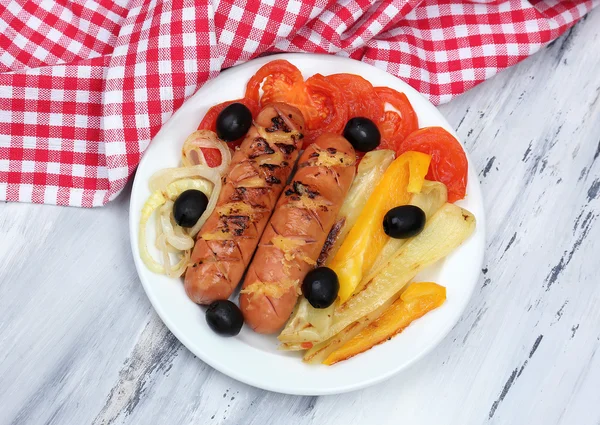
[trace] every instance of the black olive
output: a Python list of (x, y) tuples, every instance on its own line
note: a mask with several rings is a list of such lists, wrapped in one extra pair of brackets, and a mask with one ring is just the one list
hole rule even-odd
[(339, 290), (339, 282), (336, 273), (331, 269), (327, 267), (319, 267), (310, 271), (305, 277), (302, 284), (302, 292), (304, 296), (314, 308), (320, 309), (329, 307), (337, 298)]
[(208, 198), (202, 191), (191, 189), (181, 193), (174, 203), (173, 210), (174, 218), (177, 224), (183, 227), (193, 227), (204, 212), (208, 204)]
[(381, 140), (381, 136), (378, 128), (372, 120), (362, 117), (355, 117), (348, 121), (344, 129), (343, 135), (352, 145), (357, 151), (366, 152), (376, 149), (379, 145)]
[(210, 328), (216, 333), (223, 336), (235, 336), (239, 334), (244, 322), (243, 315), (237, 305), (228, 300), (219, 300), (211, 303), (206, 311), (206, 321)]
[(216, 132), (218, 137), (223, 140), (229, 142), (237, 140), (246, 135), (252, 124), (252, 115), (250, 110), (243, 103), (232, 103), (222, 110), (217, 117), (216, 124)]
[(388, 211), (384, 217), (383, 224), (384, 232), (390, 237), (398, 239), (406, 239), (418, 235), (424, 228), (426, 220), (426, 216), (423, 210), (417, 206), (409, 205), (402, 206), (396, 207)]

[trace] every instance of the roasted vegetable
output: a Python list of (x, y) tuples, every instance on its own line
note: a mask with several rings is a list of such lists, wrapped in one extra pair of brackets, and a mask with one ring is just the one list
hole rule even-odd
[(338, 276), (340, 284), (339, 298), (341, 302), (346, 301), (352, 294), (366, 272), (371, 268), (380, 252), (390, 238), (385, 234), (382, 224), (384, 216), (391, 208), (407, 204), (411, 198), (411, 194), (420, 192), (429, 167), (430, 155), (414, 152), (406, 152), (392, 162), (385, 172), (381, 180), (369, 198), (355, 224), (329, 266)]
[(385, 171), (394, 159), (394, 152), (390, 150), (375, 150), (367, 153), (362, 159), (358, 166), (357, 173), (353, 182), (339, 212), (334, 225), (328, 236), (318, 261), (318, 265), (326, 265), (332, 260), (335, 255), (358, 218), (373, 190), (382, 177)]
[[(320, 336), (319, 331), (331, 326), (333, 311), (333, 306), (329, 307), (326, 314), (322, 311), (313, 308), (303, 297), (299, 302), (280, 339), (284, 343), (279, 347), (284, 350), (302, 350), (307, 348), (303, 343), (319, 340)], [(446, 201), (446, 188), (442, 183), (425, 181), (420, 194), (413, 194), (410, 203), (423, 209), (428, 217), (432, 216)], [(398, 251), (406, 241), (402, 240), (389, 239), (376, 262), (356, 291), (360, 291), (363, 283), (371, 280), (377, 270), (383, 267), (394, 253)], [(370, 155), (382, 151), (374, 151), (365, 155), (365, 159)], [(312, 351), (317, 350), (316, 346)], [(324, 357), (318, 361), (323, 361)], [(351, 209), (347, 210), (351, 213)]]
[(385, 310), (381, 315), (339, 348), (330, 353), (322, 363), (331, 365), (349, 358), (368, 350), (374, 346), (392, 338), (406, 328), (410, 323), (443, 304), (446, 299), (446, 289), (442, 286), (432, 282), (411, 283), (400, 297)]
[[(333, 352), (339, 349), (352, 339), (383, 313), (398, 297), (394, 296), (380, 307), (367, 315), (362, 317), (349, 325), (341, 331), (325, 341), (313, 345), (309, 342), (303, 344), (311, 344), (310, 349), (308, 349), (304, 355), (303, 360), (310, 363), (321, 363)], [(299, 345), (300, 349), (307, 349), (308, 345)]]
[[(423, 269), (446, 256), (467, 239), (475, 230), (475, 218), (471, 213), (452, 204), (446, 204), (428, 220), (424, 230), (417, 236), (409, 240), (385, 263), (377, 274), (361, 285), (361, 290), (356, 292), (344, 303), (338, 304), (331, 313), (329, 309), (321, 310), (312, 309), (304, 318), (294, 315), (279, 337), (280, 341), (292, 346), (305, 342), (318, 343), (330, 338), (354, 322), (379, 308), (397, 293)], [(330, 313), (333, 317), (325, 317)]]
[[(424, 211), (428, 219), (442, 207), (447, 201), (447, 190), (444, 184), (439, 182), (434, 182), (426, 180), (424, 183), (420, 193), (413, 194), (411, 198), (410, 205), (418, 206)], [(372, 267), (365, 275), (364, 283), (375, 275), (375, 274), (391, 257), (395, 253), (408, 241), (404, 239), (399, 239), (389, 238)]]
[(452, 203), (465, 197), (468, 178), (468, 161), (464, 150), (456, 138), (443, 128), (439, 127), (426, 127), (413, 132), (400, 143), (397, 152), (398, 154), (408, 151), (416, 151), (428, 154), (432, 156), (431, 165), (427, 176), (428, 180), (439, 181), (445, 184), (448, 189), (448, 202)]

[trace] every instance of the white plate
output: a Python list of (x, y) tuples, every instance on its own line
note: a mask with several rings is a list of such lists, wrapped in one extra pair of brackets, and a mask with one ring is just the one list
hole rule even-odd
[[(301, 54), (282, 54), (254, 60), (226, 71), (205, 85), (182, 106), (161, 129), (150, 145), (137, 170), (132, 190), (130, 209), (130, 234), (134, 260), (140, 279), (153, 306), (165, 324), (186, 347), (201, 359), (216, 369), (242, 382), (268, 390), (291, 394), (314, 395), (341, 393), (365, 387), (379, 382), (408, 367), (434, 348), (445, 336), (459, 319), (477, 282), (483, 260), (484, 242), (484, 213), (478, 178), (471, 166), (466, 199), (458, 203), (472, 212), (478, 221), (474, 235), (447, 258), (429, 269), (423, 277), (447, 287), (447, 300), (443, 306), (421, 318), (393, 339), (349, 360), (330, 367), (307, 365), (302, 362), (299, 354), (278, 351), (276, 337), (259, 335), (244, 327), (238, 338), (220, 338), (207, 327), (202, 309), (187, 298), (181, 281), (152, 273), (146, 269), (139, 256), (138, 245), (138, 224), (142, 206), (149, 195), (148, 182), (151, 175), (161, 168), (179, 166), (181, 144), (191, 132), (195, 130), (208, 108), (223, 101), (243, 97), (246, 83), (261, 65), (275, 59), (286, 59), (298, 67), (306, 77), (319, 73), (325, 75), (343, 72), (361, 75), (376, 86), (386, 86), (405, 92), (418, 116), (420, 126), (441, 126), (457, 136), (439, 111), (415, 90), (397, 78), (367, 64), (336, 56)], [(150, 241), (154, 227), (152, 221), (148, 226)]]

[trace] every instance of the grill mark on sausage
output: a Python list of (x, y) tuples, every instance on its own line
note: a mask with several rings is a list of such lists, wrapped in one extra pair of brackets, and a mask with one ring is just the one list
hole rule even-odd
[(324, 244), (321, 252), (317, 261), (317, 266), (319, 267), (323, 265), (329, 256), (330, 252), (340, 233), (344, 225), (346, 220), (345, 218), (340, 218), (342, 219), (336, 221), (332, 227), (328, 235)]
[(260, 209), (264, 210), (268, 208), (262, 203), (258, 203), (253, 199), (260, 199), (266, 195), (270, 189), (265, 187), (261, 188), (256, 188), (236, 187), (234, 192), (231, 197), (231, 201), (242, 201), (246, 202), (254, 209)]
[(289, 197), (292, 197), (293, 200), (299, 200), (291, 196), (297, 195), (301, 196), (305, 194), (307, 195), (309, 199), (314, 199), (321, 194), (317, 191), (310, 188), (310, 186), (298, 181), (293, 181), (292, 187), (287, 189), (284, 194)]
[(282, 166), (286, 166), (282, 164), (283, 165), (273, 164), (261, 164), (259, 167), (265, 168), (269, 170), (269, 171), (273, 171), (278, 168)]
[(297, 149), (295, 145), (291, 144), (281, 143), (275, 143), (276, 146), (281, 150), (284, 155), (288, 156), (292, 153)]
[(253, 159), (266, 154), (271, 154), (276, 153), (271, 147), (265, 138), (260, 137), (256, 137), (252, 143), (250, 144), (249, 148), (250, 154), (249, 152), (248, 158)]
[(271, 127), (264, 129), (268, 132), (273, 132), (281, 130), (285, 133), (287, 133), (291, 132), (291, 130), (287, 125), (282, 117), (278, 115), (278, 116), (272, 118), (271, 120), (272, 124)]
[(234, 201), (240, 201), (245, 200), (247, 189), (244, 187), (235, 187), (233, 195), (232, 193), (231, 200)]
[(265, 181), (269, 184), (281, 184), (281, 180), (278, 178), (272, 175), (270, 175), (266, 177)]
[(223, 223), (223, 227), (226, 231), (231, 233), (235, 236), (242, 236), (247, 228), (249, 227), (250, 217), (246, 215), (228, 215), (226, 216), (221, 216), (221, 222)]

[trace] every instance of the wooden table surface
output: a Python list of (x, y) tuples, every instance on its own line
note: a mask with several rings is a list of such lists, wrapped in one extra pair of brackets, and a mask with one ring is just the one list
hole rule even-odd
[(107, 207), (92, 210), (23, 204), (0, 204), (0, 424), (311, 424), (490, 424), (597, 425), (600, 419), (600, 308), (600, 11), (595, 11), (552, 45), (440, 108), (460, 134), (478, 171), (485, 200), (488, 238), (485, 262), (477, 289), (460, 322), (433, 352), (409, 370), (371, 388), (337, 396), (309, 397), (287, 396), (260, 390), (234, 381), (199, 361), (176, 340), (155, 314), (136, 275), (129, 244), (128, 215), (129, 189)]

